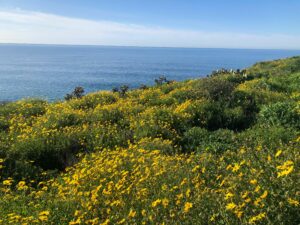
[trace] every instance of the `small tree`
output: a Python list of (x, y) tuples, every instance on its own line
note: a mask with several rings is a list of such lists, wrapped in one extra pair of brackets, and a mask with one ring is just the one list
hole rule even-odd
[(82, 98), (84, 96), (84, 92), (85, 92), (83, 87), (77, 86), (79, 87), (75, 87), (74, 91), (72, 93), (68, 94), (66, 94), (65, 99), (65, 100), (69, 100), (75, 98)]
[(144, 90), (148, 89), (148, 86), (144, 84), (141, 84), (139, 88), (139, 89)]
[(74, 97), (76, 98), (80, 98), (84, 96), (84, 92), (85, 92), (83, 88), (84, 87), (75, 87), (74, 91), (73, 92)]
[(112, 89), (113, 94), (114, 93), (118, 93), (119, 92), (119, 88), (115, 87)]
[(126, 94), (129, 89), (129, 86), (125, 85), (122, 85), (120, 88), (119, 93), (121, 97), (125, 97)]
[(125, 85), (123, 85), (119, 88), (116, 87), (112, 89), (112, 92), (115, 93), (119, 93), (120, 97), (125, 97), (127, 92), (128, 92), (129, 88), (129, 86)]
[(157, 79), (155, 79), (155, 83), (158, 85), (163, 85), (161, 84), (168, 83), (169, 82), (166, 77), (166, 76), (163, 75), (161, 76)]

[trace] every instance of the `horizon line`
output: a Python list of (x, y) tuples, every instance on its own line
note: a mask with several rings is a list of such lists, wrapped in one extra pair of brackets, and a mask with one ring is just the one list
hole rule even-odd
[(116, 47), (125, 48), (156, 48), (177, 49), (214, 49), (235, 50), (270, 50), (289, 51), (300, 51), (300, 49), (288, 48), (248, 48), (228, 47), (198, 47), (172, 46), (150, 46), (144, 45), (146, 46), (138, 45), (112, 45), (92, 44), (67, 44), (39, 43), (29, 43), (23, 42), (25, 43), (5, 42), (0, 43), (0, 45), (25, 45), (46, 46), (67, 46), (71, 47), (72, 46), (77, 47), (75, 46), (82, 47), (107, 47), (118, 48)]

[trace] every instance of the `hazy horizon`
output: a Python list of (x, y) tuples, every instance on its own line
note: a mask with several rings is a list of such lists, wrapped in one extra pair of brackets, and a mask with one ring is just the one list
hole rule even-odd
[(105, 47), (128, 48), (164, 48), (187, 49), (215, 49), (242, 50), (265, 50), (284, 51), (300, 51), (300, 47), (299, 49), (291, 49), (285, 48), (287, 49), (281, 48), (240, 48), (212, 47), (177, 47), (153, 46), (147, 46), (127, 45), (111, 45), (91, 44), (58, 44), (36, 43), (0, 43), (0, 45), (28, 45), (47, 46), (72, 46), (95, 47)]

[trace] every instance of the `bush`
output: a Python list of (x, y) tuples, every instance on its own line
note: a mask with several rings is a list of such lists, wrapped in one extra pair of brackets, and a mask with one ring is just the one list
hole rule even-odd
[(0, 117), (0, 132), (3, 131), (7, 131), (9, 127), (9, 123), (7, 119), (3, 117)]
[(237, 145), (234, 132), (226, 129), (220, 129), (213, 132), (209, 132), (208, 130), (201, 128), (197, 127), (193, 127), (184, 134), (182, 141), (183, 151), (186, 152), (191, 152), (195, 151), (199, 153), (199, 152), (208, 151), (216, 153), (221, 153), (227, 150), (231, 150), (235, 149)]
[(167, 154), (172, 155), (176, 153), (176, 151), (174, 148), (172, 141), (164, 139), (158, 138), (144, 138), (137, 142), (136, 145), (137, 147), (142, 149), (149, 150), (158, 150), (165, 154)]
[(205, 91), (206, 93), (205, 92), (206, 97), (212, 100), (213, 101), (221, 101), (225, 102), (231, 99), (232, 95), (232, 93), (235, 87), (234, 83), (231, 82), (227, 80), (219, 78), (205, 78), (207, 79), (203, 79), (203, 80), (198, 88)]
[(139, 140), (146, 137), (153, 138), (161, 138), (170, 140), (174, 141), (178, 141), (181, 134), (185, 129), (185, 120), (171, 110), (169, 109), (159, 108), (151, 108), (142, 113), (137, 121), (134, 121), (134, 133), (136, 140)]
[(257, 125), (247, 130), (238, 134), (237, 137), (239, 143), (250, 148), (255, 148), (258, 146), (264, 146), (267, 148), (272, 149), (276, 149), (281, 146), (283, 146), (287, 144), (291, 141), (297, 138), (297, 135), (299, 135), (299, 130), (294, 129), (290, 128), (286, 128), (281, 126), (266, 126), (268, 127), (262, 126)]
[(103, 125), (99, 124), (92, 124), (83, 136), (82, 139), (83, 145), (87, 151), (94, 152), (92, 151), (97, 151), (105, 149), (111, 149), (117, 147), (117, 146), (122, 147), (128, 147), (128, 143), (133, 142), (133, 133), (131, 130), (124, 128), (120, 128), (120, 127), (116, 125), (104, 124)]
[(20, 141), (16, 142), (10, 150), (6, 152), (6, 163), (3, 169), (3, 176), (16, 178), (14, 179), (19, 180), (25, 177), (28, 179), (35, 179), (39, 180), (40, 171), (45, 170), (62, 170), (69, 166), (73, 165), (77, 160), (75, 156), (80, 150), (82, 146), (81, 145), (78, 136), (74, 135), (68, 136), (63, 133), (58, 132), (49, 136), (45, 136), (41, 135), (37, 137), (30, 138), (25, 141)]
[(197, 126), (205, 128), (209, 130), (215, 130), (226, 127), (226, 125), (224, 122), (225, 117), (224, 116), (224, 106), (221, 104), (217, 102), (211, 102), (203, 101), (205, 102), (200, 102), (196, 104), (195, 104), (188, 109), (188, 114), (192, 115), (191, 120), (191, 125), (193, 126)]
[(299, 107), (296, 103), (292, 102), (280, 102), (266, 106), (263, 107), (259, 114), (259, 118), (260, 122), (269, 126), (274, 126), (278, 125), (280, 126), (300, 128), (300, 118)]
[(90, 123), (100, 122), (102, 124), (115, 124), (121, 126), (119, 127), (124, 127), (129, 126), (129, 122), (124, 113), (119, 109), (115, 107), (97, 107), (94, 112), (91, 116), (87, 118), (87, 121)]
[(115, 103), (118, 100), (116, 96), (111, 93), (107, 92), (101, 92), (99, 93), (92, 93), (87, 95), (83, 98), (77, 99), (73, 99), (73, 100), (68, 102), (70, 106), (74, 109), (80, 109), (84, 110), (93, 109), (97, 106), (100, 105), (107, 105)]
[(270, 84), (271, 90), (280, 92), (291, 93), (295, 91), (295, 92), (300, 90), (300, 73), (296, 73), (294, 74), (288, 74), (290, 75), (271, 77), (268, 81), (269, 86)]
[(84, 96), (84, 92), (85, 92), (83, 88), (84, 87), (75, 87), (74, 91), (70, 94), (68, 94), (65, 96), (65, 100), (70, 100), (74, 98), (82, 98)]

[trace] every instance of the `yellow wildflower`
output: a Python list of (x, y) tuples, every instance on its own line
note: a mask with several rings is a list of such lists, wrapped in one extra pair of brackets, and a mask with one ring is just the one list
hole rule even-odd
[(288, 203), (291, 205), (296, 206), (300, 206), (300, 205), (299, 201), (289, 198), (288, 199)]
[(126, 221), (124, 217), (123, 219), (117, 222), (117, 224), (121, 224), (126, 223), (124, 222)]
[(184, 206), (184, 212), (187, 213), (188, 213), (193, 206), (193, 204), (189, 202), (186, 202)]
[(39, 213), (39, 216), (47, 216), (51, 213), (48, 211), (43, 211)]
[(268, 193), (268, 191), (264, 191), (264, 192), (260, 197), (261, 199), (265, 199), (267, 197)]
[[(111, 222), (109, 221), (111, 220), (107, 219), (102, 223), (99, 225), (107, 225)], [(96, 218), (92, 220), (91, 223), (94, 224), (99, 224), (98, 220), (100, 219)]]
[(235, 210), (237, 211), (234, 211), (234, 213), (240, 220), (241, 216), (242, 218), (243, 212), (239, 210)]
[(134, 218), (136, 215), (136, 211), (135, 211), (131, 209), (130, 210), (130, 211), (128, 215), (128, 218)]
[(237, 163), (235, 163), (232, 169), (233, 172), (237, 172), (240, 168), (240, 165)]
[(294, 163), (292, 161), (288, 160), (289, 161), (284, 162), (284, 164), (280, 166), (277, 166), (277, 169), (280, 170), (277, 174), (277, 178), (284, 176), (286, 176), (291, 173), (294, 169)]
[(275, 156), (276, 158), (280, 156), (282, 154), (282, 150), (280, 150), (276, 152)]
[(186, 192), (186, 196), (189, 197), (190, 197), (191, 190), (188, 188)]
[(235, 208), (236, 208), (237, 205), (234, 203), (228, 203), (226, 206), (227, 211), (228, 210), (231, 210)]
[(6, 180), (5, 180), (1, 183), (3, 183), (3, 185), (7, 186), (11, 186), (13, 181), (14, 180), (8, 179)]
[(162, 200), (162, 204), (165, 209), (168, 205), (169, 203), (169, 200), (165, 198)]
[(153, 201), (151, 205), (153, 208), (158, 206), (162, 201), (160, 199), (156, 199), (158, 200)]
[(261, 220), (265, 218), (266, 217), (266, 213), (261, 213), (256, 216), (250, 218), (249, 221), (250, 224), (256, 223), (256, 222)]
[(40, 216), (38, 217), (40, 221), (47, 221), (48, 220), (48, 216)]
[(229, 192), (225, 195), (225, 199), (228, 200), (228, 199), (233, 197), (235, 195), (230, 192)]
[(250, 184), (255, 185), (257, 184), (257, 180), (256, 179), (252, 179), (251, 181), (250, 179)]

